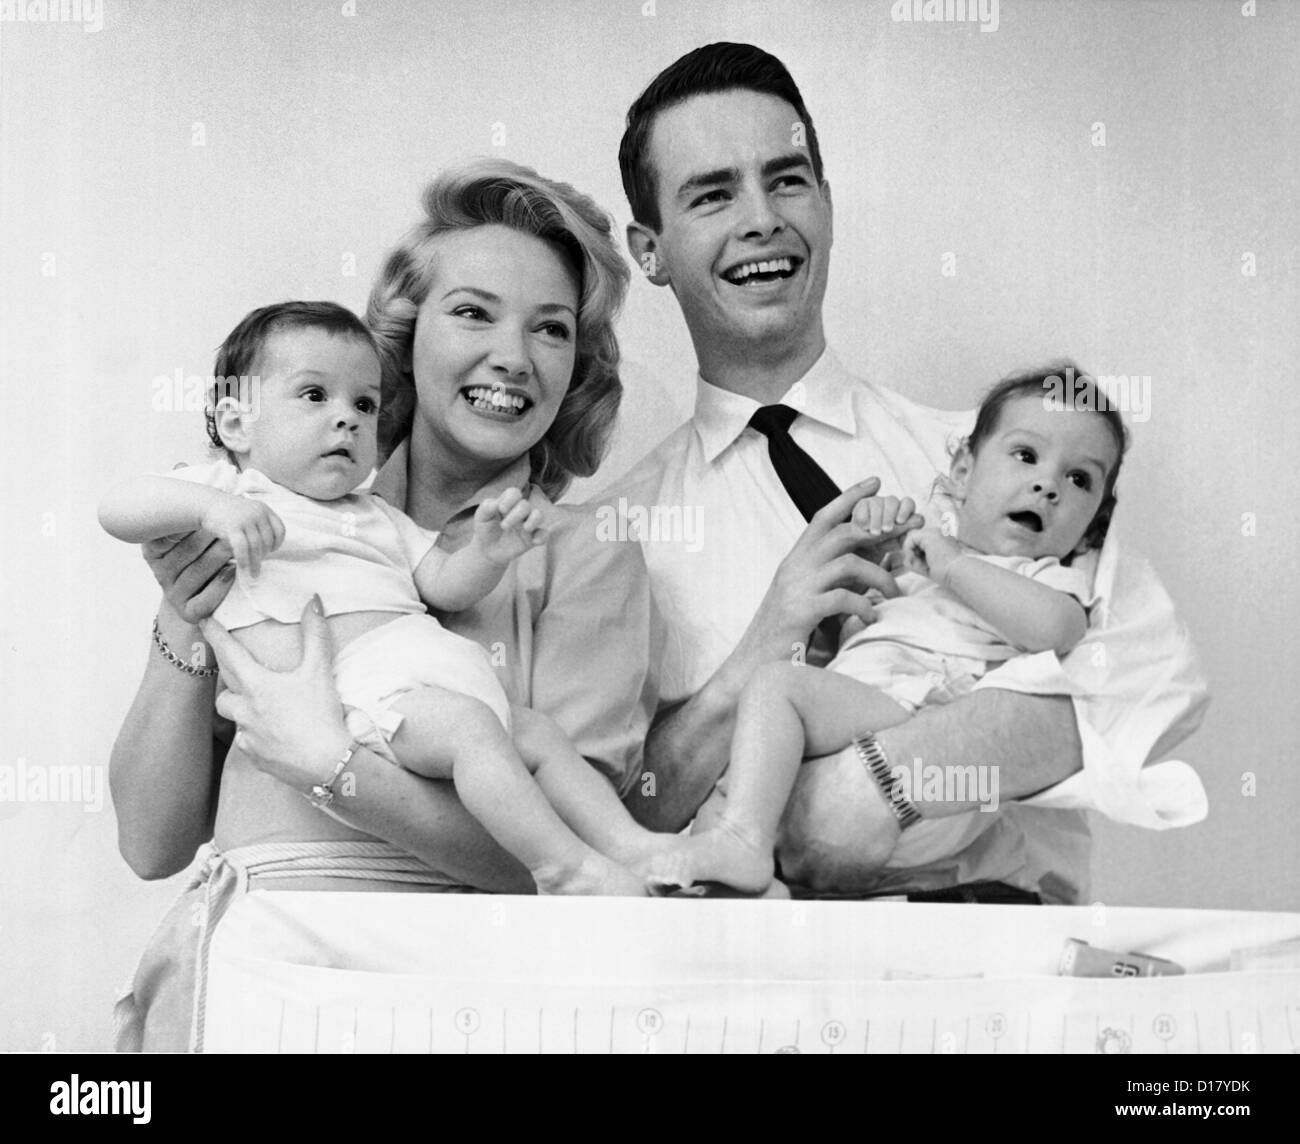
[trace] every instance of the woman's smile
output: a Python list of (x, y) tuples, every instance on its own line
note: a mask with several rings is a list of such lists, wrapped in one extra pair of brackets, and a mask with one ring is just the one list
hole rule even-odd
[(546, 241), (501, 225), (489, 224), (447, 234), (437, 240), (430, 286), (417, 317), (411, 354), (421, 427), (415, 430), (417, 437), (427, 432), (437, 446), (435, 453), (460, 470), (510, 462), (529, 451), (547, 431), (567, 393), (575, 365), (579, 295), (577, 276), (560, 250)]
[(488, 417), (509, 421), (516, 421), (522, 418), (535, 403), (521, 391), (497, 386), (487, 386), (479, 385), (464, 388), (460, 392), (473, 410)]

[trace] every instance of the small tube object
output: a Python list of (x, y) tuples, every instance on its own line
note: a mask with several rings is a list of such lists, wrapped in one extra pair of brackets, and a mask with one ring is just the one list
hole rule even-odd
[(1186, 972), (1184, 967), (1170, 960), (1133, 952), (1122, 953), (1096, 948), (1081, 940), (1072, 938), (1066, 940), (1058, 968), (1058, 975), (1082, 977), (1121, 978), (1181, 975)]

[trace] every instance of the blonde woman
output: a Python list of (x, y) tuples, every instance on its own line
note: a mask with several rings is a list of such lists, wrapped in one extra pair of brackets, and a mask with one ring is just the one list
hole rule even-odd
[[(223, 662), (228, 689), (218, 699), (212, 669), (193, 666), (191, 648), (206, 639), (199, 626), (230, 589), (229, 548), (200, 532), (146, 551), (165, 596), (144, 681), (114, 748), (110, 773), (121, 851), (136, 873), (150, 879), (184, 870), (199, 845), (214, 843), (194, 882), (165, 919), (118, 1010), (121, 1048), (202, 1048), (204, 962), (211, 937), (236, 889), (530, 892), (532, 880), (461, 805), (450, 783), (418, 777), (363, 749), (354, 752), (326, 816), (307, 798), (330, 779), (347, 729), (331, 673), (330, 622), (309, 611), (302, 614), (303, 655), (298, 663)], [(602, 456), (621, 396), (613, 323), (628, 277), (604, 212), (572, 188), (505, 161), (482, 161), (442, 173), (425, 191), (423, 217), (390, 254), (373, 289), (366, 317), (384, 361), (380, 449), (387, 457), (372, 487), (453, 551), (469, 540), (476, 505), (513, 487), (558, 498), (573, 477), (593, 473)], [(639, 545), (601, 542), (588, 510), (553, 505), (546, 542), (514, 560), (494, 591), (473, 607), (443, 617), (445, 626), (487, 649), (510, 703), (548, 715), (621, 794), (638, 773), (641, 745), (656, 697), (649, 671), (649, 591)], [(569, 305), (572, 340), (562, 348), (547, 327), (563, 317)], [(227, 750), (229, 728), (214, 710), (239, 726), (238, 740)]]

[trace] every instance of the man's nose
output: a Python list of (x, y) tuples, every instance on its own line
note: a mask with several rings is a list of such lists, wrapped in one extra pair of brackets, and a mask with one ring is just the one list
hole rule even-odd
[(775, 210), (769, 197), (761, 187), (743, 188), (740, 193), (740, 210), (739, 219), (742, 236), (746, 238), (768, 239), (783, 228), (783, 220), (780, 214)]

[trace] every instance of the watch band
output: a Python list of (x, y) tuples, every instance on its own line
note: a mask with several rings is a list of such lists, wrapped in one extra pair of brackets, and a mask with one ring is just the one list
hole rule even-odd
[(854, 739), (853, 744), (861, 760), (882, 793), (888, 806), (898, 821), (902, 831), (921, 821), (921, 817), (915, 805), (904, 793), (902, 782), (892, 772), (885, 752), (872, 733), (867, 733)]
[(304, 795), (316, 809), (329, 813), (329, 809), (335, 798), (334, 785), (342, 774), (356, 752), (362, 745), (359, 740), (353, 739), (337, 762), (331, 775), (324, 783), (316, 784)]

